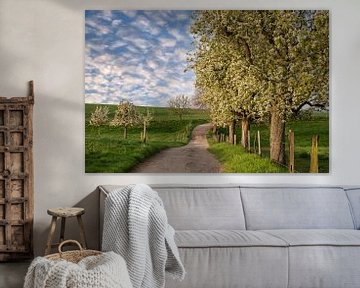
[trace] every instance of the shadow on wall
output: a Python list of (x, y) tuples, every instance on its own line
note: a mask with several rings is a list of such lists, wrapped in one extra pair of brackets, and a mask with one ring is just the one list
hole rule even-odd
[[(78, 199), (76, 191), (80, 191), (78, 195), (84, 195), (84, 187), (82, 187), (81, 178), (83, 171), (78, 171), (79, 161), (81, 164), (81, 154), (83, 143), (82, 136), (70, 132), (68, 127), (73, 127), (72, 121), (79, 121), (82, 123), (83, 106), (73, 102), (62, 98), (54, 98), (46, 95), (47, 92), (41, 90), (42, 87), (37, 87), (35, 82), (34, 141), (35, 190), (34, 188), (35, 204), (34, 246), (36, 255), (42, 255), (44, 252), (51, 217), (47, 213), (47, 209), (52, 207), (71, 206), (81, 205), (83, 201), (87, 213), (91, 214), (92, 209), (89, 205), (87, 199), (96, 193), (91, 193), (78, 203), (74, 205)], [(71, 219), (69, 222), (69, 227), (73, 227)], [(85, 229), (88, 227), (85, 221)], [(96, 198), (93, 205), (96, 205)], [(75, 167), (75, 171), (71, 168)]]
[[(34, 168), (35, 180), (34, 195), (35, 201), (34, 230), (34, 255), (43, 255), (45, 247), (51, 218), (47, 213), (48, 208), (60, 206), (83, 206), (86, 210), (84, 217), (85, 228), (88, 236), (89, 247), (97, 248), (98, 236), (95, 224), (97, 220), (97, 199), (96, 192), (88, 193), (94, 190), (94, 186), (87, 185), (84, 176), (84, 133), (83, 68), (82, 61), (76, 61), (83, 58), (82, 34), (83, 26), (81, 19), (85, 3), (77, 4), (73, 1), (34, 1), (30, 4), (25, 1), (20, 1), (16, 4), (12, 1), (4, 1), (0, 3), (0, 36), (0, 57), (1, 66), (0, 73), (0, 96), (27, 96), (27, 81), (34, 80), (35, 90), (34, 123)], [(70, 219), (67, 231), (70, 237), (78, 237), (76, 223)], [(71, 25), (62, 25), (69, 19), (80, 24), (73, 34), (68, 32), (75, 28)], [(76, 50), (62, 39), (66, 39), (78, 46)], [(51, 17), (55, 12), (59, 13), (58, 18)], [(65, 3), (65, 9), (59, 9)], [(71, 13), (65, 13), (67, 8)], [(25, 6), (20, 8), (22, 2)], [(47, 24), (46, 28), (42, 27)]]
[[(97, 188), (78, 203), (73, 206), (76, 207), (81, 207), (85, 209), (85, 213), (83, 216), (83, 221), (84, 221), (86, 237), (88, 248), (97, 250), (99, 246), (99, 230), (98, 232), (99, 226), (99, 189)], [(80, 239), (80, 234), (77, 222), (75, 226), (71, 227), (69, 236), (77, 238), (75, 239)], [(96, 231), (88, 231), (90, 230), (85, 228), (91, 226), (95, 228)]]
[[(98, 188), (86, 197), (74, 205), (73, 207), (81, 207), (85, 209), (85, 214), (81, 216), (84, 223), (86, 239), (87, 241), (88, 249), (93, 249), (98, 250), (99, 246), (99, 237), (98, 228), (96, 232), (88, 230), (88, 226), (99, 227), (99, 211), (98, 207), (99, 199), (99, 192)], [(76, 240), (80, 242), (80, 232), (78, 223), (76, 217), (71, 217), (66, 220), (65, 236), (65, 240), (69, 239)], [(37, 238), (42, 240), (41, 242), (45, 244), (37, 247), (36, 255), (44, 255), (46, 241), (48, 237), (50, 225), (51, 217), (49, 214), (49, 221), (47, 229), (43, 230), (40, 235), (37, 235)], [(60, 217), (57, 222), (56, 230), (54, 236), (51, 243), (58, 243), (60, 234)], [(53, 248), (51, 253), (56, 253), (57, 249)], [(77, 249), (76, 247), (71, 249)]]

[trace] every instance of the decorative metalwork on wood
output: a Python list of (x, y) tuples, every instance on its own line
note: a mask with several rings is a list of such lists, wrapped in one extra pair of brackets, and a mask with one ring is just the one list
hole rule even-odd
[(33, 128), (32, 121), (33, 115), (34, 93), (33, 81), (29, 81), (29, 96), (25, 97), (0, 97), (0, 261), (7, 261), (28, 258), (32, 256), (33, 252), (32, 242), (33, 216), (33, 157), (32, 153), (33, 137)]

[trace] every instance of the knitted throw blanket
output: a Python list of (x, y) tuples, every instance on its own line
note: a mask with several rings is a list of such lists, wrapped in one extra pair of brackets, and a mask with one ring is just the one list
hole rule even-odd
[(173, 278), (181, 280), (185, 277), (185, 272), (179, 256), (178, 249), (174, 241), (174, 229), (168, 224), (166, 213), (164, 209), (162, 201), (156, 191), (152, 190), (149, 186), (142, 184), (125, 187), (109, 194), (105, 201), (105, 207), (104, 224), (102, 246), (102, 251), (113, 251), (121, 255), (126, 261), (131, 281), (134, 288), (161, 288), (165, 286), (165, 271), (170, 274)]
[(83, 259), (77, 264), (63, 260), (57, 261), (52, 260), (42, 257), (35, 258), (28, 269), (25, 279), (24, 288), (51, 288), (55, 287), (60, 288), (86, 288), (90, 287), (107, 288), (132, 288), (124, 259), (120, 256), (112, 252), (111, 252), (100, 255), (87, 257)]

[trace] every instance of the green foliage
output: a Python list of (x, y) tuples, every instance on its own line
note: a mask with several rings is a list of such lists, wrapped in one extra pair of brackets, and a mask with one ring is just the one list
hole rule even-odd
[(282, 173), (287, 172), (287, 169), (277, 165), (273, 163), (269, 160), (261, 157), (255, 154), (250, 154), (245, 151), (243, 147), (231, 145), (227, 143), (216, 143), (212, 140), (209, 140), (210, 144), (209, 151), (215, 155), (223, 165), (224, 172), (231, 173)]
[(213, 10), (204, 10), (196, 13), (192, 31), (195, 37), (196, 50), (192, 56), (190, 67), (194, 69), (196, 76), (196, 85), (202, 93), (202, 100), (218, 112), (222, 111), (225, 119), (233, 113), (238, 114), (242, 117), (254, 116), (261, 117), (275, 109), (285, 118), (289, 116), (307, 102), (312, 105), (328, 106), (328, 102), (329, 54), (329, 17), (326, 11), (257, 10), (259, 11)]
[(220, 126), (239, 119), (262, 119), (271, 113), (272, 128), (272, 149), (270, 157), (275, 160), (282, 162), (283, 158), (282, 150), (279, 146), (283, 135), (283, 123), (297, 113), (306, 105), (324, 108), (328, 108), (329, 84), (329, 11), (263, 10), (204, 10), (196, 12), (191, 30), (194, 36), (196, 49), (190, 60), (190, 66), (196, 74), (196, 87), (200, 94), (199, 99), (206, 104), (210, 111), (213, 123)]
[[(127, 139), (119, 139), (119, 127), (113, 126), (99, 126), (100, 134), (89, 125), (89, 121), (92, 112), (96, 109), (96, 105), (90, 104), (85, 104), (85, 121), (86, 125), (85, 138), (85, 171), (88, 173), (117, 173), (126, 172), (143, 160), (163, 149), (185, 145), (189, 140), (189, 132), (196, 126), (200, 124), (207, 123), (209, 120), (208, 114), (202, 110), (190, 109), (188, 114), (185, 115), (181, 121), (169, 108), (155, 107), (135, 107), (139, 114), (146, 115), (149, 110), (153, 118), (147, 130), (149, 138), (146, 144), (141, 141), (140, 134), (144, 129), (141, 124), (135, 126), (129, 130)], [(117, 105), (99, 105), (108, 108), (110, 118), (115, 116), (117, 109)]]

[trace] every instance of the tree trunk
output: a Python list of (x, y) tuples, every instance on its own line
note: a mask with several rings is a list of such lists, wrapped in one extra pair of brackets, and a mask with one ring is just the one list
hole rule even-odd
[(212, 129), (213, 134), (216, 134), (217, 130), (217, 125), (213, 124)]
[(274, 111), (271, 113), (270, 134), (270, 159), (276, 162), (283, 164), (285, 164), (285, 122), (283, 118), (279, 113), (278, 111)]
[(248, 118), (243, 118), (241, 121), (241, 146), (245, 148), (248, 147), (248, 137), (249, 133), (248, 132), (250, 128), (250, 123)]
[(144, 123), (143, 130), (143, 139), (142, 139), (144, 143), (146, 143), (147, 137), (147, 127), (146, 123)]
[(124, 127), (124, 134), (123, 135), (124, 139), (127, 139), (127, 127)]
[(235, 120), (233, 120), (233, 121), (229, 123), (229, 136), (228, 140), (229, 138), (228, 142), (232, 144), (234, 144), (234, 140), (235, 128)]

